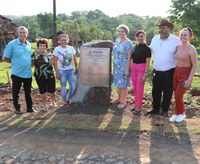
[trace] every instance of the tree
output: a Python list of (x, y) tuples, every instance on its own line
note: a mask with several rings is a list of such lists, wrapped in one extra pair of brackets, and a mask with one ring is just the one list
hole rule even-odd
[(181, 27), (191, 27), (196, 35), (195, 39), (192, 43), (196, 46), (198, 46), (200, 35), (199, 26), (200, 28), (200, 16), (199, 18), (200, 12), (200, 1), (198, 0), (172, 0), (172, 5), (170, 11), (170, 19), (176, 22), (177, 26)]
[(53, 24), (53, 15), (52, 13), (48, 13), (44, 12), (46, 13), (41, 13), (37, 15), (38, 24), (40, 25), (40, 28), (43, 32), (43, 36), (41, 37), (49, 37), (52, 33), (53, 35), (53, 28), (52, 30)]
[[(62, 31), (68, 34), (70, 38), (72, 44), (76, 47), (80, 46), (79, 44), (92, 41), (90, 40), (110, 40), (115, 41), (117, 36), (116, 29), (120, 24), (126, 24), (130, 30), (129, 37), (131, 40), (135, 40), (134, 35), (136, 30), (141, 29), (145, 30), (147, 34), (147, 41), (148, 45), (154, 34), (157, 34), (156, 27), (155, 25), (160, 17), (151, 17), (153, 18), (146, 17), (142, 17), (132, 14), (125, 14), (115, 17), (110, 17), (99, 10), (95, 10), (93, 11), (75, 11), (71, 13), (71, 15), (62, 14), (58, 14), (56, 19), (57, 27), (57, 32)], [(49, 13), (41, 13), (35, 16), (28, 16), (21, 18), (16, 18), (14, 22), (18, 25), (24, 25), (28, 27), (30, 34), (39, 37), (43, 37), (47, 38), (53, 35), (53, 31), (52, 30), (53, 14)]]
[(14, 17), (13, 22), (15, 22), (17, 26), (22, 26), (22, 25), (28, 28), (29, 32), (29, 34), (35, 37), (35, 38), (39, 36), (41, 33), (40, 27), (37, 21), (37, 17), (35, 16), (26, 16), (19, 18), (15, 18)]

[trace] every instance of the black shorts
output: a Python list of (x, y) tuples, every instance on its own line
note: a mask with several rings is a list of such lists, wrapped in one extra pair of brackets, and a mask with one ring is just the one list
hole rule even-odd
[(38, 78), (40, 77), (35, 76), (36, 81), (39, 88), (39, 93), (42, 94), (46, 93), (46, 92), (50, 93), (54, 93), (55, 91), (55, 77), (53, 77), (48, 79), (42, 78)]

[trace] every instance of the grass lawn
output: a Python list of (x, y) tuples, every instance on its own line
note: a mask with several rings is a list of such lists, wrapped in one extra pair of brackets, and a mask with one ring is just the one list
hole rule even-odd
[(8, 81), (7, 71), (9, 74), (10, 76), (10, 67), (9, 69), (10, 66), (11, 65), (5, 62), (0, 61), (0, 83), (8, 83), (9, 79)]
[[(8, 77), (6, 72), (8, 72), (10, 75), (10, 64), (3, 61), (0, 61), (0, 83), (8, 83)], [(198, 68), (196, 72), (200, 74), (200, 59), (198, 59)], [(37, 88), (37, 85), (34, 78), (33, 79), (32, 86), (35, 88)], [(56, 87), (59, 88), (60, 86), (60, 84), (58, 80), (56, 80)], [(78, 64), (80, 59), (78, 56), (77, 58), (77, 62)], [(32, 73), (34, 71), (33, 67), (32, 69)]]
[[(9, 77), (8, 79), (7, 73), (7, 71), (10, 76), (11, 74), (10, 64), (2, 61), (0, 61), (0, 83), (8, 83), (9, 81)], [(37, 84), (36, 83), (35, 79), (33, 76), (32, 84), (33, 88), (38, 88)], [(59, 80), (56, 80), (56, 85), (58, 89), (60, 87), (60, 83)], [(32, 68), (32, 72), (34, 72), (34, 68)]]
[(199, 73), (200, 75), (200, 58), (198, 58), (198, 64), (197, 73)]
[[(101, 131), (122, 132), (129, 132), (133, 131), (144, 132), (150, 133), (149, 132), (169, 133), (183, 133), (187, 133), (194, 134), (199, 133), (200, 129), (199, 125), (200, 123), (200, 119), (196, 118), (188, 118), (185, 122), (178, 126), (174, 124), (169, 123), (168, 118), (149, 118), (145, 116), (137, 117), (139, 116), (134, 116), (130, 113), (123, 112), (125, 113), (118, 116), (114, 114), (112, 109), (109, 109), (107, 113), (100, 115), (78, 114), (59, 113), (57, 112), (44, 113), (38, 112), (40, 113), (30, 114), (26, 113), (22, 115), (18, 115), (11, 113), (12, 114), (2, 115), (0, 113), (0, 125), (5, 125), (8, 127), (17, 127), (15, 128), (25, 127), (41, 129), (47, 128), (48, 129), (57, 129), (61, 133), (70, 130), (75, 131), (79, 130), (84, 131)], [(162, 130), (160, 129), (162, 125)]]
[[(3, 61), (0, 61), (0, 83), (8, 83), (9, 81), (8, 75), (12, 75), (11, 74), (10, 64)], [(38, 88), (37, 84), (36, 83), (34, 76), (32, 82), (32, 87), (34, 88)], [(60, 81), (56, 79), (56, 88), (60, 88)], [(77, 62), (79, 62), (79, 57), (77, 57)], [(32, 68), (32, 73), (34, 72), (34, 68)], [(68, 84), (67, 87), (68, 89)]]

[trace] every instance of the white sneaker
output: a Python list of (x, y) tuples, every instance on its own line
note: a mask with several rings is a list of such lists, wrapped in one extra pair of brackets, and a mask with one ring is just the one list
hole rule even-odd
[(172, 115), (172, 117), (168, 120), (171, 122), (175, 122), (178, 116), (179, 115)]
[(175, 121), (175, 122), (179, 123), (185, 120), (186, 116), (185, 114), (179, 114)]

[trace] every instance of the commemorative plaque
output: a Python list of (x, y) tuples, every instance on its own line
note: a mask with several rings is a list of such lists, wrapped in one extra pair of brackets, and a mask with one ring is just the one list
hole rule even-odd
[(81, 83), (82, 85), (86, 85), (98, 87), (108, 87), (109, 85), (109, 72), (110, 54), (110, 48), (101, 48), (87, 47), (83, 47), (81, 48), (80, 63), (80, 73)]

